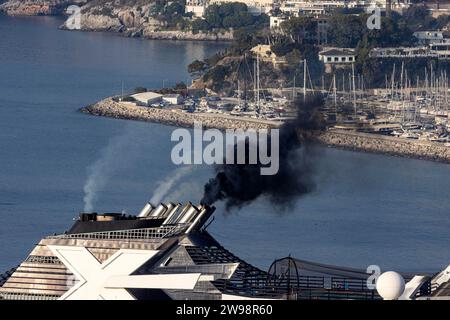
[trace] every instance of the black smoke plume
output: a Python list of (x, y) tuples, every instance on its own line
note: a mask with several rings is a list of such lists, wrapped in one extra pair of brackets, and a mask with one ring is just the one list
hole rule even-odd
[[(294, 105), (297, 109), (297, 115), (296, 119), (288, 121), (280, 128), (279, 137), (279, 172), (274, 175), (260, 175), (261, 164), (258, 158), (257, 164), (239, 164), (222, 164), (215, 167), (216, 175), (204, 186), (204, 195), (200, 203), (210, 205), (220, 200), (225, 201), (227, 211), (234, 207), (241, 207), (248, 204), (259, 197), (264, 196), (277, 205), (289, 205), (300, 196), (314, 190), (314, 184), (311, 179), (314, 171), (314, 160), (310, 156), (308, 147), (314, 132), (321, 130), (325, 127), (323, 119), (319, 110), (324, 104), (322, 97), (313, 96), (305, 101), (301, 99), (295, 100)], [(235, 157), (237, 152), (235, 144)], [(248, 143), (245, 150), (248, 151)]]

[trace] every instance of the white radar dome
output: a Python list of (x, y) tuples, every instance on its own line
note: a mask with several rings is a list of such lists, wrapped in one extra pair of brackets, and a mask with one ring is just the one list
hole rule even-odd
[(376, 288), (379, 295), (385, 300), (393, 300), (397, 299), (401, 296), (404, 291), (405, 287), (405, 282), (403, 278), (399, 273), (393, 271), (389, 271), (380, 275), (377, 280), (376, 284)]

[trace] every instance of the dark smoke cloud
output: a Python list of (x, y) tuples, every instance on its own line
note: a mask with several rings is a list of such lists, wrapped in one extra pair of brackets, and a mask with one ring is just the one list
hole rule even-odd
[(319, 110), (323, 105), (323, 99), (319, 97), (312, 97), (303, 102), (303, 98), (294, 102), (297, 112), (297, 119), (286, 122), (280, 129), (279, 150), (279, 172), (274, 175), (260, 175), (261, 165), (259, 160), (257, 164), (224, 164), (215, 166), (216, 176), (205, 185), (202, 203), (210, 205), (220, 200), (225, 201), (227, 210), (237, 207), (245, 206), (261, 196), (267, 197), (270, 201), (279, 205), (289, 206), (300, 196), (314, 190), (314, 184), (311, 179), (314, 171), (314, 162), (308, 147), (313, 131), (324, 129), (324, 122)]

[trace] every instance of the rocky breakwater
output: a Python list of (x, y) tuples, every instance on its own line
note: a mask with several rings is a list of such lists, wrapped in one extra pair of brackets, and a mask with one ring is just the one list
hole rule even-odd
[(231, 31), (227, 31), (212, 33), (204, 33), (202, 32), (194, 33), (190, 31), (171, 31), (167, 30), (165, 31), (143, 30), (142, 36), (149, 39), (174, 40), (179, 40), (202, 41), (231, 41), (233, 38), (233, 34)]
[(10, 0), (0, 5), (0, 10), (8, 15), (13, 16), (27, 16), (50, 15), (58, 15), (63, 14), (66, 8), (70, 5), (74, 4), (81, 5), (85, 4), (87, 0), (24, 0), (26, 1), (18, 0)]
[(111, 97), (94, 104), (80, 109), (81, 112), (99, 116), (103, 116), (121, 119), (125, 119), (145, 121), (189, 128), (193, 127), (195, 121), (201, 121), (204, 128), (231, 129), (266, 129), (278, 127), (281, 123), (273, 121), (266, 121), (255, 119), (238, 117), (221, 114), (199, 113), (188, 113), (180, 110), (168, 109), (161, 109), (137, 106), (133, 103), (127, 102), (116, 102)]
[(414, 140), (380, 135), (354, 132), (335, 130), (330, 130), (320, 134), (316, 137), (317, 141), (321, 143), (329, 146), (352, 150), (377, 153), (428, 160), (450, 163), (450, 148), (444, 144), (435, 142)]

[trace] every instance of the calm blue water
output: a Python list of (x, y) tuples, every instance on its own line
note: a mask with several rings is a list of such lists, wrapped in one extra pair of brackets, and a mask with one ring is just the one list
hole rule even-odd
[[(68, 32), (56, 30), (61, 21), (54, 18), (0, 18), (0, 271), (14, 266), (24, 259), (35, 244), (45, 235), (66, 230), (83, 207), (84, 186), (94, 163), (100, 169), (102, 182), (95, 205), (96, 210), (137, 212), (152, 195), (161, 179), (171, 176), (176, 168), (170, 163), (170, 134), (174, 128), (159, 125), (93, 117), (77, 113), (78, 108), (107, 96), (120, 93), (122, 80), (127, 91), (137, 86), (153, 87), (187, 80), (186, 66), (192, 60), (206, 56), (225, 46), (221, 44), (138, 40), (102, 34)], [(219, 203), (216, 218), (209, 230), (225, 247), (250, 262), (266, 269), (274, 259), (290, 254), (302, 259), (364, 268), (371, 264), (379, 264), (383, 269), (408, 270), (436, 270), (450, 264), (450, 190), (449, 186), (450, 166), (431, 162), (357, 153), (319, 147), (317, 159), (318, 167), (317, 190), (299, 200), (294, 209), (282, 213), (262, 199), (237, 212), (223, 215), (223, 208)], [(212, 167), (199, 166), (179, 181), (170, 193), (170, 199), (199, 201), (204, 182), (212, 176)]]

